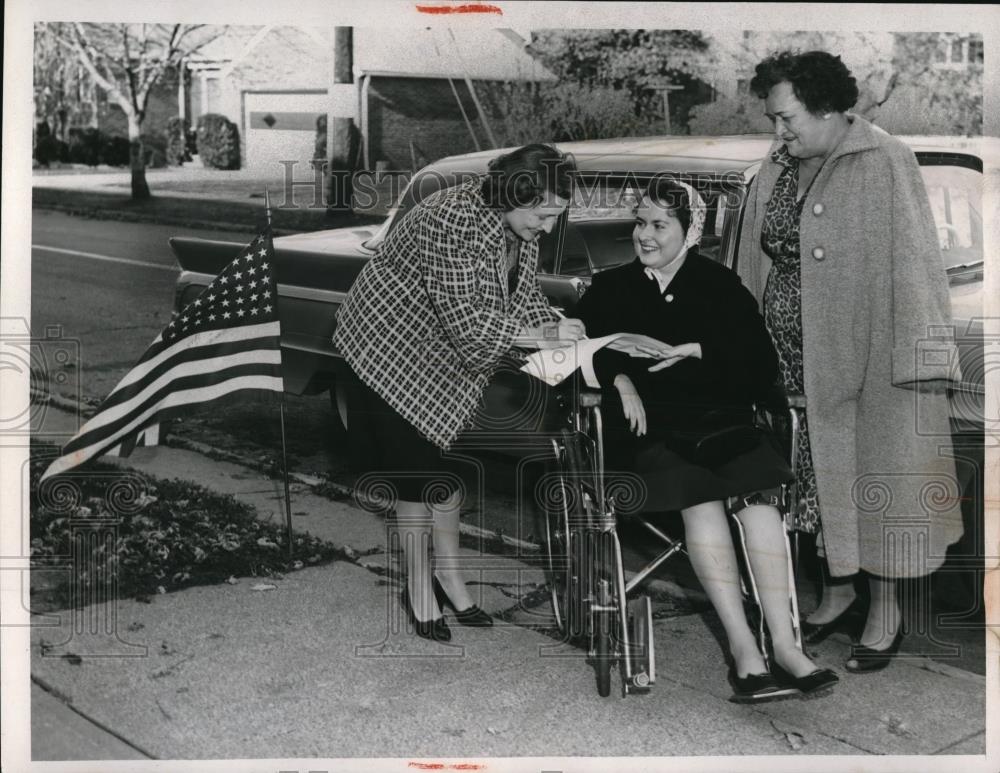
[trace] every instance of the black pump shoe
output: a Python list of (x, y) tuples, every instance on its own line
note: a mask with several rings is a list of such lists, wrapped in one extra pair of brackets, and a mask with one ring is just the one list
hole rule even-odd
[(774, 663), (774, 672), (779, 684), (785, 684), (793, 686), (805, 697), (815, 697), (826, 692), (839, 682), (839, 676), (829, 668), (818, 668), (803, 677), (796, 677)]
[(437, 600), (440, 607), (450, 606), (454, 611), (456, 620), (463, 625), (474, 627), (489, 627), (493, 626), (493, 621), (490, 615), (486, 613), (474, 604), (465, 610), (456, 610), (437, 578), (433, 577), (433, 589)]
[(862, 622), (860, 618), (862, 610), (860, 597), (856, 597), (837, 617), (824, 623), (814, 624), (803, 620), (800, 625), (803, 644), (816, 644), (822, 642), (836, 631), (845, 631), (853, 635), (859, 631)]
[(800, 691), (796, 686), (779, 684), (770, 673), (750, 674), (742, 678), (738, 676), (735, 668), (729, 668), (728, 679), (734, 691), (729, 700), (735, 703), (760, 703), (788, 698), (798, 695)]
[(411, 604), (407, 585), (403, 585), (401, 596), (401, 604), (414, 628), (415, 632), (419, 637), (440, 642), (449, 642), (451, 638), (451, 632), (443, 616), (430, 621), (420, 621), (416, 617)]
[(845, 663), (846, 670), (852, 673), (862, 673), (878, 671), (885, 669), (897, 654), (903, 638), (903, 633), (901, 629), (896, 633), (890, 646), (884, 649), (878, 649), (870, 648), (864, 645), (853, 645), (849, 659)]

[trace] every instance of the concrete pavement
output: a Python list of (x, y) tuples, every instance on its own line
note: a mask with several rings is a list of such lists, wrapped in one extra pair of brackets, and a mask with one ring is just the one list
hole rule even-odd
[[(655, 621), (657, 682), (649, 695), (619, 698), (616, 675), (611, 699), (596, 696), (594, 673), (581, 652), (553, 640), (542, 571), (520, 560), (466, 552), (480, 605), (512, 619), (487, 631), (454, 626), (451, 646), (428, 642), (409, 634), (398, 606), (394, 556), (387, 551), (383, 519), (346, 501), (330, 501), (297, 484), (292, 492), (295, 526), (346, 547), (359, 558), (290, 573), (281, 580), (242, 578), (234, 585), (205, 586), (155, 597), (150, 604), (125, 599), (76, 617), (66, 612), (39, 619), (31, 632), (32, 740), (34, 759), (141, 759), (144, 754), (160, 759), (393, 758), (401, 769), (417, 758), (626, 757), (638, 768), (642, 759), (714, 755), (851, 755), (854, 769), (867, 769), (866, 755), (981, 755), (985, 753), (984, 678), (917, 658), (901, 660), (882, 673), (859, 676), (843, 672), (847, 640), (832, 639), (815, 648), (818, 661), (841, 672), (841, 682), (829, 697), (748, 707), (731, 704), (715, 616), (707, 612)], [(175, 447), (138, 450), (127, 465), (159, 477), (189, 479), (252, 504), (263, 517), (281, 518), (280, 483), (249, 469)], [(50, 408), (44, 416), (47, 432), (73, 431), (68, 415)], [(963, 758), (962, 765), (986, 762), (981, 756)], [(574, 769), (563, 765), (520, 769)], [(264, 763), (244, 769), (276, 770)], [(80, 739), (67, 744), (67, 731)]]

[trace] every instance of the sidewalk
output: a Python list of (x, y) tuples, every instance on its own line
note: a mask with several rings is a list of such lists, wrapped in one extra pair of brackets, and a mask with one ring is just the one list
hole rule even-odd
[[(714, 755), (982, 755), (985, 747), (984, 679), (917, 658), (901, 660), (882, 673), (856, 676), (842, 672), (848, 646), (845, 639), (829, 640), (817, 648), (818, 661), (841, 672), (842, 680), (831, 696), (813, 701), (794, 700), (751, 707), (731, 704), (713, 614), (662, 618), (655, 623), (657, 681), (649, 695), (599, 699), (584, 653), (564, 646), (543, 632), (552, 625), (541, 570), (512, 558), (466, 553), (482, 607), (512, 620), (485, 631), (454, 626), (451, 646), (424, 641), (404, 631), (383, 520), (344, 501), (332, 502), (297, 484), (292, 491), (295, 527), (351, 548), (358, 559), (293, 572), (280, 581), (240, 578), (238, 584), (199, 587), (154, 598), (151, 604), (128, 600), (86, 611), (90, 625), (110, 621), (118, 636), (75, 634), (83, 622), (66, 613), (47, 616), (32, 628), (33, 740), (35, 759), (140, 758), (145, 754), (161, 759), (402, 758), (577, 756), (666, 757)], [(281, 484), (246, 468), (173, 447), (137, 450), (128, 465), (157, 476), (190, 479), (254, 505), (262, 517), (282, 518)], [(71, 745), (53, 729), (65, 727), (66, 704), (100, 725), (72, 722), (81, 740)], [(45, 415), (46, 431), (73, 431), (68, 415), (51, 409)], [(273, 764), (245, 769), (275, 770)]]

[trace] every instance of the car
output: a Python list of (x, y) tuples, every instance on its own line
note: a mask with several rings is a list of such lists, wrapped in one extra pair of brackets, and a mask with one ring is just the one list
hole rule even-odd
[[(698, 187), (709, 209), (700, 251), (730, 268), (735, 268), (744, 195), (773, 141), (769, 134), (723, 137), (652, 137), (599, 140), (560, 144), (559, 149), (573, 154), (580, 172), (573, 202), (555, 229), (541, 239), (539, 257), (539, 283), (554, 307), (569, 314), (596, 273), (632, 260), (632, 205), (644, 179), (668, 172)], [(332, 343), (336, 312), (358, 272), (408, 210), (428, 195), (474, 174), (483, 174), (489, 161), (504, 150), (492, 150), (448, 157), (433, 163), (414, 174), (379, 228), (355, 227), (278, 237), (274, 241), (279, 288), (285, 389), (295, 395), (328, 391), (343, 421), (346, 415), (341, 381), (343, 362)], [(966, 443), (981, 439), (984, 424), (982, 162), (968, 141), (933, 138), (904, 138), (918, 158), (937, 226), (939, 245), (948, 277), (963, 379), (951, 392), (954, 434)], [(477, 421), (481, 426), (536, 430), (549, 426), (552, 417), (543, 393), (512, 363), (500, 369), (489, 388)], [(243, 245), (176, 237), (170, 241), (182, 269), (177, 283), (175, 306), (178, 310), (194, 299)], [(355, 190), (370, 194), (375, 186), (358, 185)]]

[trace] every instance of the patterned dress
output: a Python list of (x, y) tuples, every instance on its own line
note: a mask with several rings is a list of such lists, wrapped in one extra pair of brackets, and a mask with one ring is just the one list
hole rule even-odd
[[(761, 234), (761, 246), (772, 262), (763, 297), (765, 324), (773, 339), (778, 355), (781, 381), (788, 394), (804, 393), (800, 258), (800, 220), (805, 197), (797, 199), (798, 177), (798, 162), (782, 147), (772, 155), (772, 160), (784, 165), (766, 207)], [(793, 529), (814, 534), (819, 529), (819, 508), (816, 481), (810, 446), (807, 419), (803, 415), (800, 427), (798, 452), (796, 462), (796, 482), (798, 502), (793, 515)]]

